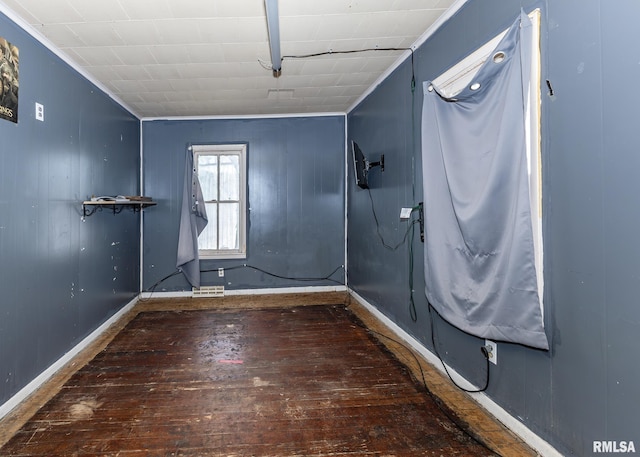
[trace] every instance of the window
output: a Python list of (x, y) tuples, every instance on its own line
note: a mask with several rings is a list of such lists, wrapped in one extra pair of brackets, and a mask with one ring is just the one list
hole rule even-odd
[(203, 145), (193, 146), (194, 162), (202, 190), (207, 212), (208, 224), (198, 238), (199, 253), (200, 259), (246, 258), (246, 145), (240, 145)]
[[(531, 80), (527, 110), (527, 151), (531, 215), (534, 244), (536, 270), (541, 309), (543, 310), (542, 302), (543, 292), (543, 250), (542, 227), (542, 188), (540, 118), (540, 25), (540, 10), (536, 9), (529, 14), (532, 24)], [(462, 90), (472, 79), (479, 69), (488, 58), (499, 59), (504, 57), (500, 52), (493, 54), (494, 50), (506, 33), (505, 31), (486, 43), (471, 54), (432, 81), (447, 97), (451, 97)]]

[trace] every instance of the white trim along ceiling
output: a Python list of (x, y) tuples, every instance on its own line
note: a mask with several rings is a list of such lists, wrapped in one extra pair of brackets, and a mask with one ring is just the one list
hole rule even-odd
[[(272, 74), (264, 0), (46, 0), (0, 0), (0, 10), (141, 119), (150, 118), (271, 115), (317, 113), (346, 113), (378, 84), (384, 76), (410, 55), (410, 51), (464, 4), (466, 0), (279, 0), (279, 20), (282, 56), (282, 75), (277, 79)], [(339, 52), (377, 48), (373, 51), (343, 54)], [(318, 53), (328, 54), (303, 58), (291, 57)]]

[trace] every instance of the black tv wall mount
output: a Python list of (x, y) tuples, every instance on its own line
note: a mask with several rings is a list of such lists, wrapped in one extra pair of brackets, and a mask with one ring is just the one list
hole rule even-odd
[(371, 162), (367, 162), (367, 170), (372, 168), (375, 167), (380, 166), (383, 173), (384, 169), (384, 154), (382, 154), (380, 160), (381, 161)]

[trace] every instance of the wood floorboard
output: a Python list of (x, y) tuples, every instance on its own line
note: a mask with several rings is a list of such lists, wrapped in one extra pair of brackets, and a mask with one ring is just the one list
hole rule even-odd
[(443, 414), (421, 385), (415, 382), (409, 371), (366, 330), (356, 315), (343, 305), (321, 305), (313, 306), (240, 310), (218, 309), (152, 311), (139, 313), (90, 361), (70, 377), (68, 381), (0, 450), (2, 456), (100, 456), (104, 457), (173, 456), (407, 456), (489, 456), (495, 454), (464, 434)]

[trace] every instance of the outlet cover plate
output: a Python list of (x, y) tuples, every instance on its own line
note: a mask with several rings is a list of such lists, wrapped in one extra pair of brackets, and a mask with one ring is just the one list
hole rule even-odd
[(494, 364), (497, 365), (497, 343), (493, 341), (486, 339), (485, 342), (485, 346), (489, 348), (491, 348), (489, 352), (489, 361)]
[(44, 106), (41, 104), (36, 102), (35, 105), (35, 116), (36, 120), (38, 120), (44, 122)]

